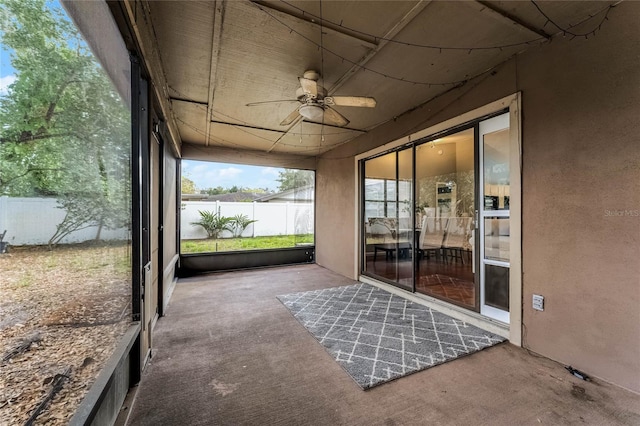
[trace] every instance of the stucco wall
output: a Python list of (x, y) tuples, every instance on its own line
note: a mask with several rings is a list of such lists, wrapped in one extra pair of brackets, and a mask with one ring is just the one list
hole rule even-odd
[[(585, 39), (554, 39), (552, 43), (531, 49), (499, 67), (493, 75), (488, 75), (452, 91), (324, 156), (317, 163), (317, 258), (319, 264), (351, 278), (355, 269), (355, 165), (353, 156), (408, 134), (428, 127), (518, 91), (522, 92), (523, 214), (523, 344), (531, 350), (640, 393), (640, 141), (640, 26), (640, 3), (624, 2), (615, 9), (595, 37)], [(530, 296), (534, 293), (545, 295), (545, 312), (532, 311)]]
[(316, 232), (315, 236), (316, 248), (316, 263), (350, 278), (354, 278), (355, 264), (355, 251), (354, 238), (356, 226), (355, 213), (356, 206), (355, 197), (355, 170), (353, 158), (347, 156), (347, 158), (331, 158), (319, 162), (316, 171)]
[[(534, 351), (640, 392), (640, 58), (640, 3), (622, 3), (598, 36), (587, 40), (553, 43), (518, 59), (519, 88), (523, 93), (523, 242), (525, 344)], [(545, 295), (545, 312), (531, 310), (532, 293)], [(623, 216), (611, 215), (615, 211), (623, 211)]]

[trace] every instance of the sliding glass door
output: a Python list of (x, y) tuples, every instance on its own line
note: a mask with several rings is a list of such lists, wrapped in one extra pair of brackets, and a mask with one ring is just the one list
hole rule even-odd
[(413, 197), (413, 160), (412, 149), (404, 149), (367, 160), (363, 164), (363, 241), (363, 270), (373, 276), (408, 290), (413, 290), (412, 260), (413, 256), (413, 217), (412, 213)]
[(416, 257), (416, 292), (435, 297), (472, 310), (478, 310), (477, 284), (473, 262), (476, 245), (474, 239), (474, 215), (476, 202), (474, 134), (474, 127), (416, 145), (416, 227), (418, 235)]
[(364, 274), (408, 290), (430, 296), (504, 322), (509, 323), (510, 213), (510, 160), (509, 117), (507, 113), (481, 120), (436, 137), (424, 139), (385, 154), (362, 161), (362, 270)]

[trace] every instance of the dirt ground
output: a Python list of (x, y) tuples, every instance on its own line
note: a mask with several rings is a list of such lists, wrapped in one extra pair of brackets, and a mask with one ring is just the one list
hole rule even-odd
[(130, 248), (126, 245), (74, 245), (58, 247), (51, 251), (45, 248), (11, 248), (8, 254), (0, 254), (0, 407), (0, 425), (25, 424), (57, 382), (62, 382), (61, 389), (36, 419), (34, 425), (66, 425), (130, 324), (131, 283), (130, 278)]

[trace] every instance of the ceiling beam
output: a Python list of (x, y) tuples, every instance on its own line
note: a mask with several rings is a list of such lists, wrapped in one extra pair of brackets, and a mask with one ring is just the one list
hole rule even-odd
[(314, 17), (303, 13), (297, 10), (279, 6), (259, 0), (251, 0), (251, 2), (262, 8), (269, 9), (311, 24), (320, 28), (324, 31), (329, 32), (344, 38), (345, 37), (356, 41), (365, 47), (373, 50), (377, 45), (375, 41), (372, 37), (367, 37), (359, 33), (329, 22)]
[(221, 121), (217, 120), (211, 120), (211, 123), (216, 124), (228, 125), (230, 126), (242, 128), (246, 129), (250, 129), (264, 131), (272, 132), (280, 134), (285, 134), (288, 132), (281, 130), (277, 130), (245, 124), (234, 123)]
[(308, 155), (289, 154), (281, 153), (270, 153), (268, 154), (263, 151), (244, 149), (242, 150), (234, 148), (214, 146), (205, 147), (201, 145), (186, 143), (183, 146), (183, 158), (193, 160), (224, 162), (238, 164), (246, 164), (273, 167), (281, 167), (311, 170), (315, 170), (316, 166), (316, 157)]
[(208, 105), (208, 102), (200, 101), (193, 100), (184, 98), (176, 97), (170, 97), (169, 99), (172, 101), (182, 102), (186, 103), (190, 103), (198, 105)]
[(141, 59), (144, 61), (146, 70), (148, 71), (151, 79), (151, 87), (160, 106), (161, 112), (166, 122), (172, 144), (175, 152), (179, 157), (181, 154), (181, 140), (170, 100), (169, 89), (167, 84), (159, 47), (155, 35), (147, 2), (142, 2), (134, 0), (124, 0), (124, 9), (140, 50)]
[(213, 118), (213, 103), (215, 95), (215, 91), (217, 82), (217, 68), (220, 52), (222, 28), (226, 4), (226, 0), (216, 0), (214, 6), (214, 24), (212, 30), (212, 42), (209, 81), (208, 102), (205, 129), (205, 146), (209, 146), (211, 127), (211, 122)]
[(367, 63), (377, 54), (401, 31), (418, 15), (431, 3), (431, 0), (420, 0), (388, 31), (380, 39), (377, 45), (356, 64), (352, 65), (348, 71), (339, 78), (336, 82), (329, 90), (330, 95), (334, 93), (354, 75), (356, 71), (360, 70)]
[(495, 5), (487, 1), (481, 0), (476, 0), (478, 3), (497, 15), (514, 23), (522, 28), (534, 33), (539, 36), (547, 40), (551, 40), (551, 35), (547, 33), (543, 30), (525, 22), (525, 21), (510, 13), (501, 9)]

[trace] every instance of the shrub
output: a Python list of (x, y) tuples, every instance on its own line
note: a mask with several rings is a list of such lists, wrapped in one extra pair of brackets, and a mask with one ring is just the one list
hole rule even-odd
[(242, 214), (238, 214), (232, 218), (230, 222), (233, 230), (232, 231), (234, 237), (240, 237), (246, 228), (251, 224), (257, 222), (257, 220), (252, 220), (246, 215)]
[(221, 216), (211, 211), (204, 211), (198, 210), (201, 217), (200, 221), (195, 222), (191, 222), (191, 224), (203, 227), (207, 233), (208, 238), (218, 239), (220, 233), (226, 230), (233, 232), (233, 229), (231, 223), (233, 218)]

